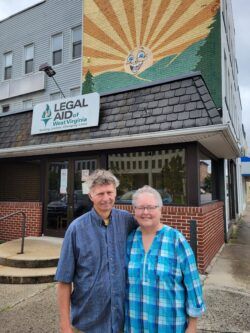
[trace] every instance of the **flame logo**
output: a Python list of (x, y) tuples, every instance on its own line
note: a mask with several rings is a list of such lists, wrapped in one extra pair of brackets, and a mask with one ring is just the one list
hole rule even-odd
[(46, 108), (42, 115), (42, 119), (40, 119), (44, 122), (45, 126), (46, 126), (48, 122), (51, 118), (52, 113), (48, 104), (46, 104)]

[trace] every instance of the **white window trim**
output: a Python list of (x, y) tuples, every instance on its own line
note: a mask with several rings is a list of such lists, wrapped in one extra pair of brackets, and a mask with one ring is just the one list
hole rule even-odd
[[(53, 67), (59, 66), (63, 64), (64, 62), (64, 57), (63, 53), (64, 49), (64, 37), (63, 32), (59, 32), (57, 33), (56, 33), (52, 35), (51, 34), (50, 43), (50, 60), (51, 58), (50, 62)], [(62, 37), (62, 62), (58, 64), (54, 65), (53, 64), (53, 52), (52, 48), (53, 44), (53, 37), (58, 36), (56, 35), (61, 35)]]
[(81, 53), (80, 57), (74, 58), (73, 57), (73, 30), (80, 27), (81, 29), (81, 34), (82, 32), (82, 25), (80, 24), (78, 25), (77, 25), (71, 28), (70, 45), (72, 46), (68, 49), (70, 49), (70, 52), (69, 59), (71, 59), (71, 61), (76, 61), (82, 58), (82, 51), (83, 43), (82, 45), (83, 41), (83, 37), (82, 35), (81, 42)]
[[(28, 75), (30, 75), (34, 73), (35, 71), (35, 47), (34, 43), (30, 43), (25, 45), (24, 44), (23, 51), (23, 72), (25, 76)], [(29, 46), (30, 46), (33, 45), (33, 71), (28, 73), (25, 73), (25, 66), (26, 62), (25, 55), (25, 48)]]

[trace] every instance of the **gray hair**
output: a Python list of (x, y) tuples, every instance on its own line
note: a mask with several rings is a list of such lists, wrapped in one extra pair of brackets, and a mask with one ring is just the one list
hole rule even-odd
[(163, 202), (161, 196), (159, 192), (153, 188), (147, 185), (146, 185), (141, 188), (140, 188), (133, 194), (132, 199), (132, 205), (135, 206), (136, 206), (136, 202), (139, 196), (145, 193), (150, 194), (152, 194), (156, 200), (160, 208), (161, 207), (163, 206)]
[(119, 185), (119, 180), (113, 175), (111, 171), (106, 170), (102, 169), (98, 169), (89, 175), (86, 181), (89, 191), (94, 187), (97, 185), (108, 185), (113, 184), (115, 187), (116, 189)]

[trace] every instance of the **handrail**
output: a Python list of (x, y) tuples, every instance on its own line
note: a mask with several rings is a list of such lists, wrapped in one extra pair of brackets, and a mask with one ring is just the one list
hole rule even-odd
[(19, 211), (12, 213), (2, 217), (0, 217), (0, 221), (1, 221), (5, 219), (14, 215), (21, 214), (22, 214), (23, 218), (22, 225), (22, 234), (21, 251), (17, 253), (19, 254), (23, 254), (24, 252), (24, 242), (26, 227), (26, 214), (22, 211)]

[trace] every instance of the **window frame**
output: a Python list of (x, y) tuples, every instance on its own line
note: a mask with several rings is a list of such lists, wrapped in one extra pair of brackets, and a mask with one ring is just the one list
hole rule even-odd
[[(78, 59), (82, 57), (82, 26), (80, 25), (77, 26), (71, 29), (71, 59), (74, 60)], [(81, 35), (81, 39), (76, 41), (74, 41), (74, 31), (78, 30), (76, 29), (80, 29)], [(76, 56), (74, 56), (74, 53), (75, 47), (79, 46), (80, 44), (80, 55)]]
[[(35, 51), (34, 47), (34, 43), (31, 43), (24, 46), (24, 72), (25, 76), (26, 74), (30, 74), (34, 72), (34, 55)], [(27, 51), (28, 49), (29, 48), (32, 47), (32, 57), (27, 57), (26, 49)], [(31, 62), (31, 69), (32, 70), (28, 71), (28, 67)]]
[[(133, 164), (133, 153), (136, 152), (136, 158), (139, 158), (137, 165), (140, 170), (140, 164), (144, 166), (144, 162), (145, 162), (148, 156), (154, 157), (159, 160), (161, 155), (164, 160), (166, 155), (162, 151), (167, 151), (171, 157), (171, 152), (177, 150), (176, 155), (178, 155), (178, 150), (184, 150), (184, 162), (183, 160), (184, 168), (184, 174), (185, 184), (183, 184), (183, 194), (184, 202), (182, 203), (176, 202), (180, 200), (177, 197), (177, 201), (169, 203), (165, 202), (164, 206), (165, 205), (182, 206), (188, 206), (187, 176), (188, 176), (186, 164), (187, 156), (187, 147), (184, 143), (183, 145), (172, 145), (152, 146), (147, 148), (137, 147), (128, 149), (112, 150), (107, 152), (107, 166), (108, 170), (111, 166), (112, 159), (111, 161), (110, 156), (115, 154), (114, 159), (112, 164), (114, 169), (119, 168), (119, 162), (116, 160), (122, 156), (119, 154), (123, 154), (123, 158), (128, 157), (128, 160), (120, 160), (120, 164), (124, 163), (125, 168), (128, 168), (127, 163), (129, 159), (130, 163), (130, 169)], [(154, 173), (153, 175), (152, 170), (151, 168), (150, 170), (151, 162), (152, 161), (148, 162), (149, 166), (148, 170), (150, 171), (148, 175), (153, 182)], [(120, 175), (117, 174), (117, 176), (121, 182)], [(167, 191), (172, 197), (171, 191), (167, 190)], [(118, 199), (117, 204), (122, 204)], [(165, 190), (158, 186), (159, 190)], [(130, 173), (124, 173), (125, 176)], [(138, 186), (145, 185), (144, 183)], [(118, 194), (123, 195), (122, 192)], [(179, 197), (180, 193), (176, 195)], [(111, 171), (115, 172), (114, 170)], [(158, 165), (158, 163), (155, 164)], [(143, 173), (142, 176), (143, 179)]]
[[(51, 60), (52, 66), (56, 66), (62, 64), (63, 62), (63, 33), (61, 32), (56, 34), (55, 34), (51, 36)], [(54, 44), (55, 38), (60, 37), (60, 47), (62, 48), (55, 48)], [(56, 62), (55, 64), (55, 56), (57, 56), (57, 54), (60, 54), (60, 62)]]
[[(13, 60), (13, 51), (9, 51), (9, 52), (4, 53), (4, 80), (8, 80), (12, 79)], [(9, 55), (11, 56), (11, 60), (10, 65), (7, 65), (7, 56)]]

